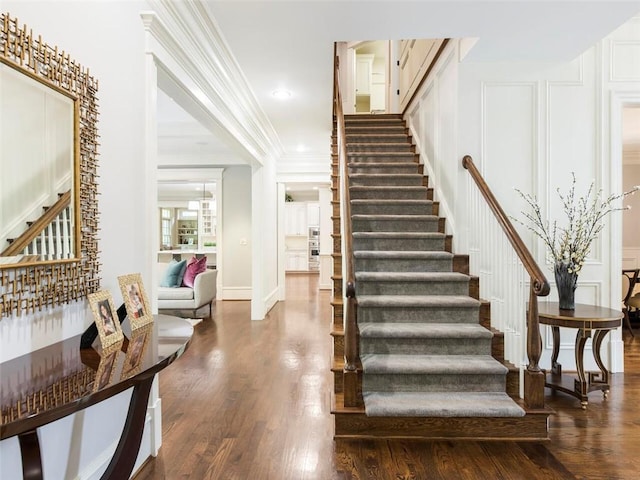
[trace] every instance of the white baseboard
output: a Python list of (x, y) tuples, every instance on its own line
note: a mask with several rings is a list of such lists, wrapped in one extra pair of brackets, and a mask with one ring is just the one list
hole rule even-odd
[(624, 342), (620, 339), (611, 339), (610, 346), (611, 356), (611, 360), (610, 373), (619, 373), (624, 372)]
[(222, 300), (252, 300), (252, 287), (224, 287), (222, 290)]
[(265, 311), (268, 313), (278, 301), (279, 299), (279, 287), (276, 287), (271, 293), (264, 298), (265, 307)]
[[(153, 457), (157, 456), (162, 443), (162, 402), (161, 398), (157, 398), (148, 408), (147, 412), (150, 417), (150, 450)], [(154, 381), (157, 381), (157, 375)]]

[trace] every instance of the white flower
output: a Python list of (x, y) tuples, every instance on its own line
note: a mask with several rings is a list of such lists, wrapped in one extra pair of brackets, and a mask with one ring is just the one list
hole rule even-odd
[(576, 177), (572, 172), (572, 183), (566, 196), (557, 189), (566, 217), (566, 226), (559, 226), (555, 220), (552, 224), (547, 220), (543, 220), (540, 207), (535, 198), (516, 189), (519, 194), (528, 204), (532, 211), (531, 213), (522, 212), (527, 222), (514, 219), (525, 226), (545, 242), (549, 250), (549, 256), (554, 265), (565, 264), (568, 272), (577, 274), (581, 269), (588, 254), (592, 243), (604, 227), (603, 220), (609, 214), (617, 210), (629, 210), (630, 206), (620, 208), (612, 206), (614, 202), (640, 189), (640, 185), (634, 186), (631, 190), (602, 199), (602, 189), (596, 192), (592, 181), (586, 195), (576, 199), (575, 194)]

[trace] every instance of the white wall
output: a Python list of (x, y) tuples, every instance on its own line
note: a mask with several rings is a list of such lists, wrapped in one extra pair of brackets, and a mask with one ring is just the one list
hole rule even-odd
[[(458, 129), (457, 121), (458, 79), (457, 42), (450, 42), (450, 46), (441, 56), (436, 66), (415, 97), (414, 101), (407, 110), (406, 118), (421, 156), (421, 161), (425, 163), (425, 174), (437, 181), (430, 181), (430, 186), (435, 188), (435, 194), (440, 203), (440, 214), (447, 218), (446, 231), (450, 234), (456, 234), (456, 223), (455, 208), (462, 202), (461, 192), (458, 188), (459, 178), (461, 170), (457, 143)], [(459, 236), (454, 236), (454, 241), (458, 241)]]
[[(145, 281), (149, 283), (151, 274), (151, 252), (145, 239), (151, 225), (155, 223), (155, 216), (148, 203), (150, 186), (144, 167), (144, 109), (145, 103), (144, 76), (144, 37), (139, 12), (148, 8), (145, 1), (116, 2), (106, 1), (81, 2), (17, 1), (3, 1), (3, 10), (26, 24), (51, 45), (56, 45), (85, 67), (90, 68), (90, 74), (99, 80), (98, 101), (99, 105), (98, 132), (100, 136), (98, 181), (100, 221), (99, 237), (102, 287), (111, 291), (117, 304), (120, 297), (116, 276), (134, 272), (141, 272)], [(88, 468), (101, 468), (105, 466), (91, 464), (91, 459), (105, 453), (104, 448), (119, 437), (118, 422), (124, 419), (127, 410), (117, 406), (110, 415), (86, 415), (82, 423), (91, 426), (92, 431), (105, 431), (101, 441), (82, 442), (77, 435), (79, 431), (73, 424), (75, 420), (70, 416), (71, 425), (53, 424), (49, 430), (60, 445), (67, 441), (82, 447), (80, 464), (69, 463), (68, 467), (81, 474), (79, 478), (89, 478)], [(66, 469), (67, 462), (77, 462), (72, 451), (62, 455), (56, 451), (44, 448), (45, 469)], [(147, 440), (142, 448), (148, 453), (150, 448)], [(53, 478), (63, 478), (53, 474)]]
[(251, 166), (236, 166), (225, 169), (223, 176), (223, 211), (221, 229), (224, 248), (222, 262), (223, 286), (222, 299), (251, 299), (252, 273), (252, 195), (252, 177)]
[[(553, 219), (563, 216), (555, 191), (556, 187), (567, 188), (570, 184), (570, 172), (576, 172), (579, 192), (583, 192), (593, 179), (606, 194), (622, 190), (622, 173), (617, 105), (640, 93), (640, 68), (634, 59), (640, 58), (640, 18), (635, 18), (574, 60), (563, 63), (457, 63), (466, 51), (456, 42), (448, 46), (429, 81), (422, 87), (407, 116), (447, 220), (447, 231), (454, 234), (454, 250), (471, 255), (471, 272), (480, 276), (481, 296), (492, 302), (492, 322), (506, 334), (506, 358), (519, 365), (526, 364), (524, 310), (529, 282), (515, 257), (504, 253), (512, 250), (478, 194), (468, 175), (459, 165), (463, 155), (470, 154), (508, 215), (520, 218), (524, 206), (514, 188), (533, 194), (540, 200), (545, 217)], [(621, 215), (615, 214), (607, 219), (606, 227), (593, 247), (588, 261), (580, 275), (575, 301), (619, 308), (621, 251)], [(550, 300), (557, 299), (550, 263), (546, 262), (544, 245), (534, 239), (526, 229), (520, 228), (521, 235), (546, 273), (552, 286)], [(615, 372), (623, 369), (620, 330), (607, 337), (603, 351), (606, 362)], [(575, 368), (573, 353), (575, 331), (564, 331), (561, 340), (560, 362), (569, 370)], [(545, 327), (543, 331), (544, 351), (542, 366), (548, 366), (552, 338)], [(588, 368), (596, 367), (588, 352), (584, 359)]]
[[(623, 231), (623, 248), (640, 248), (640, 195), (636, 194), (628, 197), (624, 200), (624, 205), (632, 207), (629, 212), (624, 214)], [(624, 165), (623, 170), (623, 188), (626, 192), (637, 185), (640, 185), (640, 165)]]
[(50, 206), (58, 200), (58, 195), (71, 189), (71, 173), (73, 169), (73, 134), (74, 107), (71, 99), (6, 65), (0, 63), (0, 252), (9, 246), (5, 239), (19, 237), (27, 228), (26, 221), (34, 221), (43, 215), (43, 206)]
[[(632, 209), (624, 213), (623, 220), (623, 245), (622, 268), (640, 268), (640, 195), (636, 194), (625, 198), (624, 205), (629, 205)], [(630, 190), (633, 186), (640, 185), (640, 164), (623, 165), (623, 189), (626, 191)]]
[(320, 235), (319, 242), (320, 252), (319, 289), (331, 290), (333, 286), (332, 278), (333, 272), (333, 240), (332, 236), (333, 231), (333, 227), (331, 218), (333, 214), (332, 197), (332, 192), (330, 187), (321, 187), (318, 191), (320, 211)]
[(275, 162), (264, 162), (263, 166), (258, 168), (254, 167), (252, 185), (253, 204), (252, 209), (252, 221), (254, 249), (254, 261), (252, 266), (253, 278), (259, 280), (253, 282), (252, 308), (251, 319), (256, 320), (262, 320), (270, 309), (281, 297), (279, 290), (278, 227), (278, 185), (276, 181), (276, 173)]
[(146, 281), (150, 275), (150, 259), (145, 254), (148, 250), (144, 240), (147, 217), (146, 174), (141, 160), (144, 154), (144, 37), (139, 12), (149, 7), (144, 1), (119, 2), (103, 1), (88, 2), (4, 1), (3, 9), (24, 22), (51, 45), (56, 45), (84, 66), (90, 69), (90, 74), (99, 80), (98, 101), (99, 105), (98, 132), (100, 136), (98, 181), (100, 221), (99, 241), (102, 267), (102, 286), (118, 296), (117, 276), (133, 272), (141, 272)]

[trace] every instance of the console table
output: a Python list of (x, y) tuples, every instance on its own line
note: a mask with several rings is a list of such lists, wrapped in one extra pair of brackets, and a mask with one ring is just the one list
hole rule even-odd
[[(167, 315), (155, 315), (153, 326), (143, 337), (131, 342), (126, 340), (121, 350), (115, 352), (113, 357), (101, 356), (99, 349), (80, 349), (80, 335), (58, 342), (36, 351), (0, 364), (0, 440), (18, 436), (22, 461), (23, 478), (30, 480), (43, 479), (43, 470), (37, 428), (96, 404), (132, 387), (133, 391), (124, 427), (114, 455), (101, 478), (122, 480), (130, 477), (141, 443), (149, 396), (155, 375), (183, 354), (188, 346), (193, 332), (191, 324), (185, 320)], [(133, 350), (127, 354), (129, 342)], [(106, 370), (104, 361), (108, 358), (108, 362)]]
[[(554, 390), (569, 394), (579, 399), (584, 410), (588, 404), (588, 393), (595, 390), (600, 390), (606, 398), (610, 389), (609, 380), (609, 373), (602, 361), (600, 353), (600, 348), (604, 338), (610, 330), (620, 327), (623, 315), (621, 311), (606, 308), (580, 304), (575, 304), (575, 310), (560, 310), (557, 302), (540, 302), (538, 309), (539, 323), (552, 326), (553, 347), (551, 371), (547, 373), (545, 386)], [(577, 330), (575, 344), (575, 357), (577, 373), (577, 378), (567, 376), (562, 374), (562, 366), (557, 362), (560, 348), (560, 338), (559, 327), (573, 328)], [(600, 371), (588, 373), (588, 380), (584, 370), (584, 349), (587, 339), (591, 337), (593, 331), (592, 349), (595, 361)]]

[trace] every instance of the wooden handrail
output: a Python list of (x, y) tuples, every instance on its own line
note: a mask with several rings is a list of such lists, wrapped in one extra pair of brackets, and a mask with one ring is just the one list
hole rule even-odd
[(7, 247), (0, 255), (1, 256), (10, 256), (19, 255), (52, 221), (66, 208), (70, 205), (71, 199), (71, 192), (70, 190), (59, 196), (58, 200), (51, 207), (47, 209), (45, 213), (30, 225), (28, 229), (24, 232)]
[(525, 404), (530, 408), (544, 408), (544, 374), (538, 365), (541, 355), (541, 339), (539, 327), (537, 296), (548, 296), (550, 289), (549, 284), (545, 276), (490, 189), (475, 165), (471, 156), (465, 155), (462, 161), (463, 167), (468, 170), (490, 208), (530, 277), (531, 284), (527, 317), (527, 354), (529, 362), (525, 376)]
[(499, 223), (524, 266), (533, 281), (534, 292), (539, 296), (545, 296), (549, 294), (550, 288), (548, 281), (509, 219), (474, 164), (471, 156), (468, 155), (463, 158), (462, 163), (463, 167), (468, 170)]
[(355, 285), (351, 211), (347, 157), (345, 123), (340, 89), (339, 74), (339, 57), (334, 49), (334, 104), (337, 134), (337, 141), (339, 165), (339, 185), (342, 225), (342, 240), (344, 244), (345, 280), (346, 278), (345, 292), (347, 301), (344, 307), (345, 320), (344, 325), (345, 356), (344, 371), (344, 398), (345, 406), (354, 406), (358, 403), (357, 384), (357, 371), (358, 349), (356, 314), (357, 307)]

